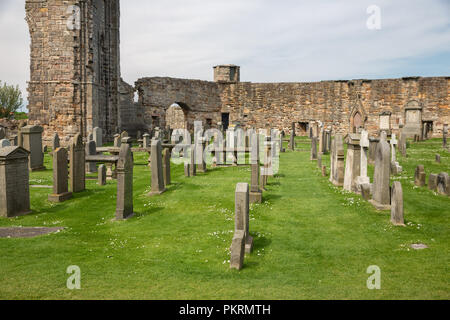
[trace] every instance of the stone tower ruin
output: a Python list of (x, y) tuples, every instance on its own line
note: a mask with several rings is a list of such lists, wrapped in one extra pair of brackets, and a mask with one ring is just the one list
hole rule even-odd
[[(28, 84), (29, 102), (29, 120), (34, 124), (39, 124), (44, 127), (46, 134), (51, 135), (55, 132), (68, 139), (80, 131), (84, 137), (95, 127), (101, 127), (105, 136), (111, 136), (120, 126), (119, 113), (120, 59), (119, 40), (120, 0), (26, 0), (26, 20), (28, 24), (31, 40), (30, 80)], [(45, 136), (46, 141), (51, 137)]]

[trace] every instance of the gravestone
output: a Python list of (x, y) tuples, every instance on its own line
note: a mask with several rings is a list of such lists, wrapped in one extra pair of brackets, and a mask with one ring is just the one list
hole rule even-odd
[(399, 143), (398, 147), (399, 151), (405, 159), (407, 156), (407, 149), (406, 140), (406, 136), (402, 134), (400, 134), (399, 141)]
[[(97, 154), (96, 147), (97, 149), (96, 143), (93, 139), (92, 141), (87, 142), (85, 148), (85, 155), (92, 156), (96, 155)], [(97, 167), (95, 162), (86, 162), (85, 165), (87, 174), (88, 173), (96, 173), (97, 171)]]
[(361, 185), (361, 194), (363, 199), (367, 201), (371, 200), (371, 185), (367, 183)]
[(325, 152), (329, 152), (331, 148), (331, 132), (332, 131), (328, 130), (326, 132), (326, 142), (325, 146), (326, 146)]
[(325, 134), (323, 126), (321, 126), (319, 136), (319, 145), (318, 154), (323, 154), (324, 152), (324, 134)]
[(95, 127), (93, 130), (93, 139), (95, 142), (97, 147), (101, 147), (103, 146), (103, 142), (102, 129), (98, 127)]
[(271, 137), (267, 135), (264, 139), (264, 156), (263, 165), (261, 169), (260, 176), (260, 188), (261, 190), (265, 190), (265, 186), (267, 185), (268, 179), (269, 176), (273, 176), (272, 164), (271, 143)]
[(369, 150), (368, 161), (370, 164), (374, 164), (375, 162), (375, 156), (378, 144), (380, 140), (379, 138), (371, 137), (369, 137)]
[(262, 192), (260, 189), (260, 172), (259, 149), (259, 138), (257, 132), (252, 132), (250, 139), (251, 141), (251, 152), (250, 156), (251, 170), (251, 185), (250, 189), (249, 198), (250, 203), (262, 203)]
[(42, 145), (42, 136), (43, 128), (39, 126), (26, 126), (21, 129), (23, 147), (30, 152), (29, 163), (29, 167), (30, 171), (36, 171), (45, 170), (43, 163), (44, 159), (44, 155)]
[(9, 139), (11, 146), (18, 146), (18, 136), (16, 135), (11, 135)]
[(404, 221), (403, 195), (402, 186), (400, 182), (396, 180), (393, 184), (392, 188), (391, 197), (391, 222), (393, 225), (400, 226), (405, 226)]
[(290, 150), (294, 151), (295, 149), (295, 135), (296, 137), (295, 128), (295, 122), (292, 122), (291, 129), (291, 133), (289, 145)]
[(376, 153), (374, 174), (373, 183), (373, 199), (369, 202), (378, 210), (390, 210), (390, 148), (388, 144), (385, 139), (380, 139), (380, 141), (378, 144)]
[(69, 173), (70, 179), (70, 190), (74, 193), (80, 192), (85, 190), (85, 150), (82, 137), (80, 134), (76, 134), (71, 141), (69, 154), (70, 158), (70, 169)]
[(189, 176), (192, 177), (196, 176), (196, 164), (195, 149), (195, 145), (191, 144), (188, 152), (190, 161), (189, 164)]
[(332, 171), (330, 175), (330, 181), (336, 186), (343, 186), (344, 182), (344, 172), (345, 168), (344, 159), (345, 156), (344, 151), (343, 138), (341, 134), (336, 134), (334, 139), (332, 143), (333, 148), (332, 163), (331, 162)]
[(317, 166), (320, 170), (322, 167), (322, 153), (319, 153), (317, 157)]
[(245, 232), (242, 230), (235, 230), (235, 232), (232, 241), (231, 248), (230, 253), (231, 251), (230, 264), (230, 268), (233, 269), (241, 270), (243, 267), (244, 258), (245, 254)]
[(197, 168), (198, 172), (204, 173), (208, 170), (207, 169), (206, 163), (204, 157), (204, 151), (206, 146), (206, 142), (205, 138), (201, 137), (198, 137), (195, 146), (195, 150), (196, 154), (195, 156)]
[(122, 220), (130, 218), (134, 215), (133, 208), (133, 161), (133, 154), (131, 151), (131, 146), (127, 143), (123, 143), (120, 148), (118, 164), (117, 165), (117, 181), (116, 212), (115, 214), (116, 220)]
[(314, 136), (311, 140), (311, 160), (315, 160), (319, 159), (317, 157), (317, 138), (315, 137)]
[(245, 251), (247, 253), (251, 253), (253, 249), (253, 239), (249, 233), (249, 185), (246, 183), (238, 183), (236, 187), (235, 198), (235, 231), (240, 230), (244, 231)]
[(325, 177), (327, 176), (327, 171), (326, 166), (322, 166), (322, 176)]
[(379, 116), (379, 131), (385, 131), (389, 136), (391, 133), (391, 126), (390, 121), (392, 112), (387, 111), (382, 113)]
[(143, 147), (146, 148), (150, 147), (151, 143), (151, 136), (147, 133), (146, 132), (143, 136)]
[(347, 149), (347, 153), (345, 169), (344, 182), (344, 190), (352, 192), (358, 191), (356, 186), (357, 182), (357, 178), (360, 174), (361, 151), (360, 142), (360, 134), (351, 133), (346, 136)]
[(11, 146), (11, 144), (9, 140), (5, 139), (1, 139), (0, 142), (0, 148), (9, 147)]
[(85, 142), (93, 141), (93, 133), (89, 133), (87, 139), (87, 141)]
[(48, 196), (48, 200), (51, 202), (57, 202), (57, 203), (66, 201), (72, 198), (72, 192), (69, 192), (68, 187), (68, 154), (67, 149), (63, 148), (58, 148), (53, 151), (53, 193)]
[(444, 172), (443, 172), (438, 175), (437, 188), (437, 192), (440, 194), (450, 196), (450, 178), (448, 174)]
[(119, 134), (115, 134), (114, 137), (114, 147), (119, 148), (121, 147), (121, 136)]
[(24, 215), (30, 213), (29, 172), (28, 168), (29, 164), (29, 152), (24, 148), (16, 146), (10, 146), (8, 147), (0, 148), (0, 217), (6, 217), (6, 218)]
[(436, 174), (431, 174), (429, 175), (428, 184), (428, 188), (431, 190), (435, 191), (437, 190), (438, 180), (438, 175)]
[(436, 153), (435, 160), (437, 163), (441, 163), (441, 157), (438, 153), (437, 155)]
[(101, 164), (98, 169), (98, 185), (102, 186), (106, 185), (106, 166), (103, 164)]
[(415, 170), (415, 182), (414, 182), (416, 186), (421, 187), (425, 185), (426, 173), (425, 175), (424, 166), (422, 165), (418, 165)]
[(55, 133), (52, 138), (52, 151), (54, 151), (59, 148), (60, 148), (60, 139), (58, 133)]
[(360, 144), (360, 173), (356, 181), (356, 189), (357, 191), (362, 193), (362, 185), (366, 184), (370, 184), (370, 179), (367, 174), (368, 152), (368, 151), (370, 144), (369, 138), (368, 131), (364, 130), (361, 131)]
[(151, 191), (149, 194), (149, 196), (159, 195), (165, 192), (166, 190), (164, 182), (163, 163), (162, 154), (162, 147), (161, 140), (157, 139), (153, 139), (151, 143)]
[(415, 137), (415, 141), (418, 140), (422, 133), (422, 108), (418, 101), (410, 101), (405, 107), (405, 123), (404, 127), (402, 131), (406, 138), (410, 138)]
[(171, 160), (171, 152), (169, 148), (165, 148), (163, 152), (163, 170), (164, 182), (165, 186), (167, 186), (171, 184), (171, 168), (170, 164)]
[(397, 175), (401, 173), (403, 170), (402, 168), (396, 160), (396, 146), (398, 143), (397, 139), (395, 134), (392, 134), (390, 142), (391, 148), (391, 172), (393, 175)]

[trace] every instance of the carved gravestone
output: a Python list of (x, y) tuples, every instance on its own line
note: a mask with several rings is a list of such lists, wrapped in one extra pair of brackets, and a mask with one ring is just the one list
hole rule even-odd
[(376, 153), (374, 174), (373, 183), (373, 199), (369, 201), (374, 205), (377, 210), (390, 210), (390, 148), (388, 143), (384, 139), (380, 139), (377, 149)]
[(103, 164), (101, 164), (98, 169), (98, 184), (99, 186), (103, 186), (106, 185), (107, 176), (106, 175), (106, 166)]
[(36, 171), (45, 170), (43, 163), (44, 159), (44, 155), (42, 145), (42, 138), (43, 128), (39, 126), (26, 126), (21, 129), (23, 147), (30, 152), (29, 163), (29, 167), (30, 171)]
[(16, 146), (10, 146), (8, 147), (0, 148), (0, 217), (6, 217), (6, 218), (24, 215), (30, 213), (29, 172), (28, 168), (29, 164), (29, 152), (23, 148)]
[(244, 258), (245, 254), (245, 232), (242, 230), (235, 230), (235, 232), (232, 241), (230, 253), (231, 253), (230, 262), (230, 268), (233, 269), (241, 270), (243, 267)]
[(425, 173), (424, 166), (422, 165), (418, 165), (415, 170), (415, 185), (419, 187), (421, 187), (425, 185), (426, 174)]
[(403, 195), (402, 186), (400, 182), (396, 180), (393, 184), (392, 188), (391, 197), (391, 222), (393, 225), (400, 226), (405, 226), (404, 221)]
[(345, 169), (344, 182), (344, 190), (352, 192), (358, 191), (356, 186), (357, 182), (357, 178), (360, 174), (361, 151), (360, 142), (360, 134), (351, 133), (347, 135), (346, 139), (347, 147), (347, 153)]
[(116, 212), (115, 216), (117, 220), (122, 220), (127, 219), (134, 215), (133, 208), (133, 156), (130, 145), (127, 142), (121, 145), (117, 167), (117, 181)]
[(70, 179), (70, 190), (74, 193), (80, 192), (85, 190), (85, 151), (82, 138), (80, 134), (76, 134), (72, 140), (70, 146), (70, 169), (69, 173)]
[(48, 200), (51, 202), (63, 202), (72, 198), (72, 192), (69, 192), (68, 187), (68, 151), (64, 148), (58, 148), (53, 151), (53, 193), (48, 196)]
[[(87, 142), (85, 148), (85, 155), (89, 156), (93, 156), (97, 154), (96, 147), (97, 149), (96, 143), (93, 139), (92, 141)], [(89, 173), (96, 173), (97, 171), (97, 167), (95, 162), (86, 162), (85, 167), (86, 165), (86, 172)]]
[(171, 184), (171, 168), (170, 164), (171, 160), (171, 152), (169, 148), (165, 148), (163, 152), (163, 170), (164, 182), (165, 186), (167, 186)]
[(11, 146), (11, 144), (9, 140), (5, 139), (1, 139), (0, 142), (0, 148), (9, 147)]
[(250, 203), (262, 203), (262, 192), (260, 189), (260, 172), (259, 149), (259, 138), (257, 132), (252, 132), (250, 139), (251, 141), (251, 152), (250, 156), (251, 170), (251, 186), (249, 195), (249, 199)]
[(184, 171), (185, 177), (190, 177), (190, 164), (188, 163), (184, 163)]
[(101, 147), (103, 146), (103, 142), (102, 129), (98, 127), (95, 127), (93, 130), (93, 139), (95, 142), (97, 147)]
[(162, 159), (162, 148), (161, 141), (157, 139), (153, 139), (151, 145), (151, 191), (148, 196), (158, 195), (164, 193), (166, 190), (164, 182), (163, 166)]
[(311, 160), (315, 160), (319, 159), (317, 157), (318, 152), (317, 151), (317, 138), (315, 137), (314, 136), (311, 140)]
[(253, 249), (253, 239), (249, 233), (249, 185), (246, 183), (238, 183), (236, 187), (235, 198), (235, 231), (240, 230), (244, 231), (245, 239), (245, 253), (251, 253)]
[(450, 178), (448, 174), (444, 172), (443, 172), (438, 175), (437, 190), (438, 193), (444, 195), (450, 196)]
[(431, 174), (429, 175), (428, 184), (428, 188), (431, 190), (435, 191), (437, 190), (438, 180), (438, 175), (436, 174)]

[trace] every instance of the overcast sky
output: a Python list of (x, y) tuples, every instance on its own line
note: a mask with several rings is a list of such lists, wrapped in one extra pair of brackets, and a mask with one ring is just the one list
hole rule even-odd
[[(213, 66), (219, 64), (236, 64), (241, 66), (241, 81), (264, 82), (291, 82), (371, 78), (390, 78), (406, 76), (450, 76), (450, 0), (442, 0), (277, 0), (121, 0), (121, 69), (124, 80), (132, 84), (140, 77), (161, 76), (209, 80), (213, 78)], [(26, 98), (26, 82), (29, 78), (29, 36), (25, 19), (24, 0), (0, 0), (0, 80), (13, 84), (19, 84)], [(371, 15), (367, 13), (367, 7), (375, 5), (381, 9), (381, 30), (368, 30), (367, 21)]]

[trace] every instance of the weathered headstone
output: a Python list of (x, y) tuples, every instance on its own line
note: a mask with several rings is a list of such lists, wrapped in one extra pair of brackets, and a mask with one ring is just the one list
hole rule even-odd
[(315, 160), (319, 159), (317, 157), (318, 152), (317, 151), (317, 138), (315, 137), (314, 136), (311, 140), (311, 160)]
[(1, 139), (0, 142), (0, 148), (9, 147), (11, 146), (11, 144), (9, 140), (5, 139)]
[(95, 127), (93, 130), (93, 139), (96, 143), (97, 148), (98, 147), (102, 147), (103, 146), (103, 142), (102, 129), (98, 127)]
[(28, 167), (29, 159), (28, 161), (29, 152), (23, 148), (16, 146), (10, 146), (8, 147), (0, 148), (0, 217), (12, 217), (24, 215), (30, 213), (29, 172)]
[(253, 249), (253, 239), (249, 233), (249, 185), (246, 183), (238, 183), (236, 187), (235, 198), (235, 231), (240, 230), (244, 231), (245, 237), (245, 253), (251, 253)]
[(103, 164), (101, 164), (98, 169), (98, 185), (102, 186), (106, 185), (106, 166)]
[(396, 180), (393, 184), (392, 188), (391, 201), (391, 223), (397, 226), (405, 226), (404, 221), (403, 195), (402, 186), (400, 182)]
[[(87, 142), (85, 148), (85, 155), (89, 156), (93, 156), (97, 154), (96, 147), (97, 149), (96, 143), (93, 139), (92, 141)], [(85, 167), (86, 165), (86, 172), (89, 173), (96, 173), (97, 171), (97, 167), (95, 162), (86, 162)]]
[(260, 172), (259, 149), (259, 138), (257, 133), (253, 132), (250, 138), (251, 142), (251, 152), (250, 156), (251, 168), (251, 185), (250, 189), (249, 198), (250, 203), (262, 203), (262, 192), (260, 189)]
[(81, 134), (76, 134), (71, 141), (70, 150), (70, 190), (75, 193), (85, 190), (85, 151)]
[(367, 183), (361, 185), (361, 194), (363, 199), (367, 201), (369, 201), (371, 198), (371, 185)]
[(43, 128), (39, 126), (26, 126), (21, 129), (23, 143), (23, 147), (30, 152), (29, 163), (29, 167), (30, 171), (34, 171), (45, 170), (45, 168), (43, 164), (44, 158), (43, 150), (42, 145), (42, 136)]
[(436, 153), (435, 160), (437, 163), (441, 163), (441, 157), (438, 153), (437, 155)]
[(343, 138), (341, 134), (336, 134), (334, 139), (332, 143), (333, 152), (331, 165), (332, 171), (330, 175), (330, 181), (336, 186), (343, 186), (344, 182), (344, 172), (345, 168), (344, 159), (345, 156), (344, 151)]
[(171, 152), (169, 148), (165, 148), (163, 152), (163, 170), (164, 182), (165, 186), (167, 186), (171, 184), (171, 168), (170, 164), (171, 160)]
[(448, 174), (448, 173), (443, 172), (438, 175), (437, 190), (437, 192), (440, 194), (450, 196), (450, 177)]
[(119, 155), (119, 160), (117, 166), (117, 190), (116, 215), (115, 213), (116, 220), (122, 220), (127, 219), (134, 215), (133, 208), (133, 155), (131, 151), (131, 146), (127, 143), (123, 143), (121, 147)]
[(230, 268), (233, 269), (241, 270), (243, 267), (244, 258), (245, 254), (245, 232), (242, 230), (235, 230), (235, 232), (232, 241), (230, 253), (231, 253), (230, 262)]
[(369, 152), (368, 161), (370, 164), (374, 164), (375, 162), (375, 156), (378, 145), (378, 144), (380, 140), (379, 138), (371, 137), (369, 139), (370, 144), (369, 145)]
[(390, 208), (390, 149), (389, 145), (385, 139), (380, 139), (380, 141), (378, 144), (376, 153), (374, 174), (373, 183), (373, 199), (369, 201), (374, 205), (377, 210), (389, 210)]
[(151, 145), (151, 191), (148, 196), (158, 195), (164, 193), (166, 190), (164, 182), (164, 178), (162, 158), (162, 148), (161, 141), (157, 139), (153, 139)]
[(53, 151), (53, 193), (48, 196), (48, 200), (51, 202), (63, 202), (72, 198), (72, 192), (69, 192), (68, 187), (68, 154), (67, 149), (63, 148), (58, 148)]
[(323, 126), (320, 128), (319, 139), (319, 145), (318, 154), (323, 154), (324, 152), (324, 136), (325, 134)]
[(151, 143), (151, 136), (147, 133), (146, 132), (143, 136), (143, 147), (146, 148), (150, 147)]
[(362, 185), (366, 184), (370, 184), (370, 179), (367, 174), (368, 156), (368, 151), (370, 144), (369, 138), (368, 131), (364, 130), (361, 131), (360, 144), (360, 173), (356, 181), (356, 188), (358, 192), (362, 192), (361, 187), (362, 189)]
[(419, 187), (421, 187), (425, 185), (426, 174), (425, 173), (424, 166), (422, 165), (418, 165), (415, 170), (415, 185)]
[(437, 190), (438, 180), (438, 175), (436, 174), (431, 174), (429, 175), (428, 184), (428, 188), (431, 190), (435, 191)]
[(347, 147), (347, 153), (345, 169), (344, 182), (344, 190), (353, 192), (357, 191), (356, 185), (357, 183), (357, 178), (360, 174), (361, 151), (360, 142), (360, 134), (351, 133), (347, 135), (346, 139)]

